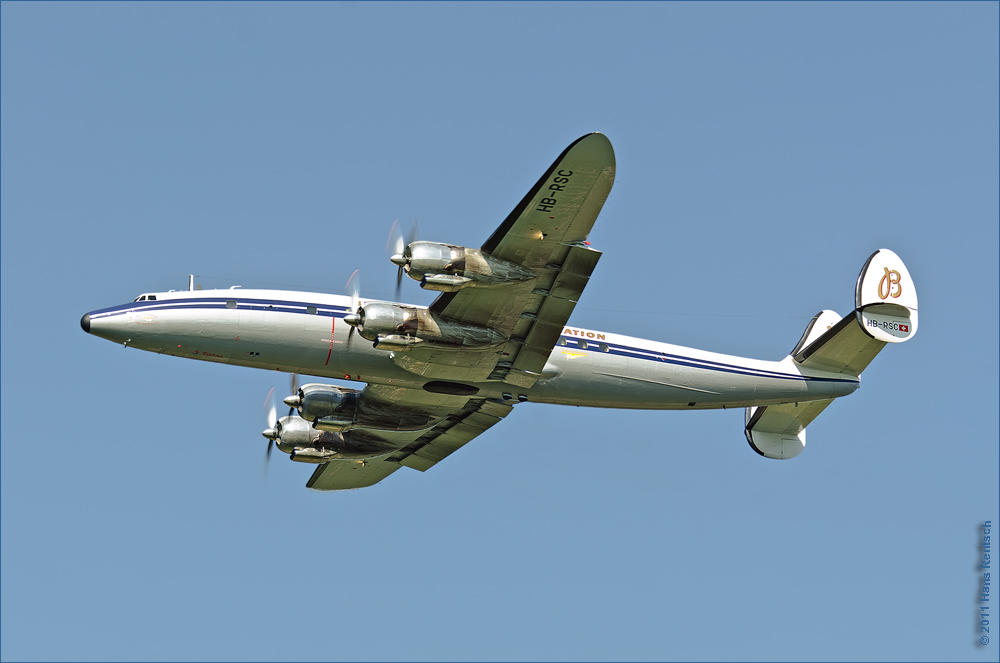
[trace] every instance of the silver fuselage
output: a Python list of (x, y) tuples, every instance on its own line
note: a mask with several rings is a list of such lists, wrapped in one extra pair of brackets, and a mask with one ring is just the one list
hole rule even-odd
[[(156, 301), (139, 301), (88, 313), (81, 322), (87, 332), (130, 347), (185, 358), (343, 380), (420, 388), (428, 379), (398, 367), (392, 352), (376, 349), (343, 320), (352, 305), (350, 297), (289, 291), (236, 289), (153, 293)], [(701, 409), (741, 407), (834, 398), (852, 393), (860, 384), (859, 378), (804, 369), (790, 357), (777, 362), (730, 356), (597, 331), (566, 326), (535, 386), (525, 389), (499, 382), (476, 382), (477, 397), (517, 399), (545, 403), (595, 407), (646, 409)]]

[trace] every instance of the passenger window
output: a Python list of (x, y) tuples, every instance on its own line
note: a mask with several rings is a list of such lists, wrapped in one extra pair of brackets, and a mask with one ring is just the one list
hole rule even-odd
[(588, 342), (585, 340), (580, 339), (577, 343), (578, 347), (581, 349), (588, 349)]
[(557, 345), (562, 346), (567, 346), (567, 340), (564, 338), (560, 337), (558, 341), (557, 340)]
[(604, 343), (600, 343), (599, 346), (600, 351), (606, 353), (610, 351), (608, 344)]
[(234, 309), (237, 308), (237, 302), (234, 300), (227, 300), (226, 303), (226, 307), (230, 309)]
[(307, 313), (313, 315), (317, 314), (318, 312), (316, 307), (314, 306), (307, 306)]

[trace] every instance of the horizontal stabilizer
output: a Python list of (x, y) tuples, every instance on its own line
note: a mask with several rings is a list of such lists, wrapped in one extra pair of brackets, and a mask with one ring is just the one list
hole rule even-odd
[(746, 424), (745, 433), (750, 446), (760, 455), (774, 459), (788, 459), (797, 456), (805, 447), (805, 429), (834, 399), (823, 400), (746, 408)]
[(862, 372), (887, 343), (873, 338), (864, 331), (856, 312), (852, 312), (812, 343), (794, 355), (794, 360), (805, 367), (832, 373), (840, 373), (857, 376)]

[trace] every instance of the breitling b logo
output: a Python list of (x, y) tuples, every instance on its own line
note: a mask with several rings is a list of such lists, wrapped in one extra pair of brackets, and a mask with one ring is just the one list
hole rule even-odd
[[(902, 294), (901, 278), (900, 273), (895, 270), (889, 270), (888, 267), (884, 267), (885, 273), (880, 281), (878, 291), (880, 299), (884, 300), (890, 297), (897, 298)], [(893, 286), (897, 287), (893, 293)]]

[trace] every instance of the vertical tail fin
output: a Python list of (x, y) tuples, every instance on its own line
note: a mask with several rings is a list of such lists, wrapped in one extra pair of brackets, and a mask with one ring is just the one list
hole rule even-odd
[(872, 338), (889, 343), (899, 343), (911, 339), (917, 329), (917, 295), (908, 271), (903, 263), (895, 253), (887, 249), (881, 249), (872, 254), (859, 275), (856, 291), (856, 310), (859, 322)]
[(886, 249), (880, 249), (869, 258), (861, 272), (856, 286), (856, 309), (809, 343), (793, 352), (794, 360), (803, 366), (826, 371), (859, 375), (886, 344), (905, 342), (914, 336), (918, 325), (917, 295), (907, 269), (895, 253)]

